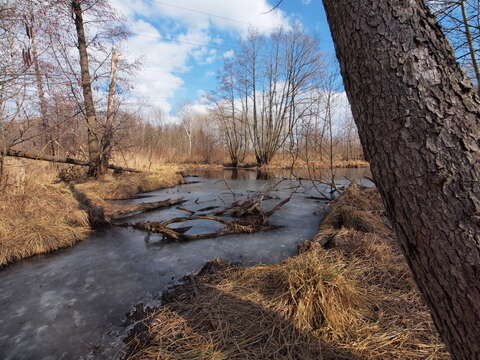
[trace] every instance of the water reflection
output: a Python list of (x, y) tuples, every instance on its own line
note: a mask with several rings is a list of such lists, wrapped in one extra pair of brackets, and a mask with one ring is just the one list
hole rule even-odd
[[(190, 176), (200, 176), (206, 178), (223, 178), (227, 180), (262, 180), (283, 179), (296, 180), (294, 179), (310, 180), (312, 179), (327, 182), (331, 181), (331, 173), (329, 169), (316, 169), (313, 172), (306, 169), (297, 169), (293, 171), (289, 169), (272, 169), (242, 168), (224, 168), (209, 169), (189, 168), (183, 172)], [(370, 168), (336, 168), (333, 172), (336, 180), (342, 182), (346, 180), (349, 182), (356, 182), (361, 183), (367, 177), (371, 177)]]

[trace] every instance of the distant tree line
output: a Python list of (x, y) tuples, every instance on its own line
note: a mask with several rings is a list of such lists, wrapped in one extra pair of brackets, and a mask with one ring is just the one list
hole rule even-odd
[(157, 161), (180, 162), (228, 162), (235, 166), (249, 161), (266, 166), (277, 155), (294, 164), (299, 159), (307, 162), (363, 158), (358, 136), (334, 67), (328, 66), (319, 49), (318, 40), (296, 27), (287, 30), (279, 29), (267, 37), (252, 31), (247, 38), (239, 42), (232, 58), (227, 59), (218, 76), (218, 87), (208, 98), (209, 107), (200, 112), (194, 104), (184, 104), (178, 113), (177, 119), (165, 116), (161, 109), (129, 105), (132, 85), (129, 80), (141, 65), (137, 62), (129, 63), (120, 52), (121, 44), (129, 35), (125, 25), (107, 0), (7, 0), (0, 4), (0, 178), (3, 171), (5, 158), (11, 151), (28, 151), (59, 159), (68, 157), (88, 162), (88, 175), (96, 177), (103, 175), (112, 161), (120, 164), (133, 153), (140, 154), (150, 165)]

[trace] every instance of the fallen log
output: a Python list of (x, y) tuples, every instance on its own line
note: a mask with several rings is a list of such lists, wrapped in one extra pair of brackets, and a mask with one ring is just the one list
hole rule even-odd
[(140, 204), (127, 207), (116, 212), (112, 218), (112, 220), (122, 220), (126, 218), (163, 208), (166, 208), (185, 203), (188, 200), (180, 199), (176, 199), (172, 200), (168, 199), (162, 201), (147, 203)]
[[(234, 234), (247, 233), (251, 233), (276, 229), (280, 227), (268, 224), (268, 218), (290, 201), (291, 196), (281, 201), (270, 210), (265, 212), (260, 207), (263, 196), (256, 200), (252, 199), (232, 202), (232, 207), (218, 211), (222, 214), (226, 214), (237, 219), (234, 221), (227, 220), (215, 215), (204, 214), (200, 215), (175, 218), (161, 222), (145, 222), (117, 224), (123, 226), (130, 226), (136, 229), (153, 233), (161, 234), (167, 240), (180, 242), (211, 238)], [(204, 220), (216, 222), (224, 225), (221, 229), (211, 233), (191, 235), (186, 233), (192, 226), (174, 229), (169, 227), (170, 225), (197, 220)], [(190, 210), (181, 208), (176, 208), (184, 211), (191, 212)]]
[[(219, 217), (211, 216), (192, 216), (188, 217), (181, 217), (172, 219), (162, 222), (149, 222), (129, 224), (121, 224), (124, 226), (130, 226), (136, 229), (153, 233), (161, 234), (167, 240), (181, 242), (220, 237), (221, 236), (244, 233), (251, 233), (276, 229), (280, 227), (279, 226), (251, 223), (253, 224), (242, 224), (238, 222), (231, 222)], [(169, 225), (196, 220), (207, 220), (217, 222), (223, 224), (223, 228), (215, 232), (203, 234), (194, 234), (196, 235), (184, 234), (192, 227), (184, 227), (176, 229), (168, 227)]]
[(269, 211), (264, 214), (264, 215), (268, 217), (272, 215), (287, 203), (290, 201), (291, 197), (291, 196), (287, 198), (280, 202), (273, 208)]
[(330, 201), (333, 199), (323, 196), (320, 197), (316, 196), (308, 196), (304, 198), (311, 200), (324, 201)]
[(176, 207), (176, 209), (181, 211), (189, 213), (191, 215), (195, 214), (195, 211), (187, 209), (188, 208), (180, 207)]
[(200, 181), (185, 181), (180, 184), (181, 185), (189, 185), (201, 183)]
[(230, 216), (236, 218), (261, 217), (267, 218), (284, 206), (287, 203), (291, 200), (291, 196), (280, 202), (274, 207), (269, 211), (265, 211), (261, 209), (261, 204), (264, 199), (263, 197), (257, 200), (251, 199), (244, 200), (243, 202), (237, 201), (233, 202), (231, 206), (227, 208), (222, 209), (215, 212), (211, 215), (218, 216)]
[(197, 212), (209, 211), (214, 210), (219, 208), (219, 206), (212, 206), (203, 208), (197, 210)]
[[(39, 160), (57, 163), (62, 163), (81, 166), (89, 166), (90, 164), (86, 161), (79, 160), (72, 158), (67, 157), (63, 158), (60, 158), (48, 155), (42, 154), (43, 155), (14, 150), (7, 150), (5, 156), (23, 158), (34, 160)], [(117, 171), (123, 172), (144, 173), (144, 171), (139, 170), (131, 168), (126, 168), (113, 165), (108, 165), (108, 168)]]

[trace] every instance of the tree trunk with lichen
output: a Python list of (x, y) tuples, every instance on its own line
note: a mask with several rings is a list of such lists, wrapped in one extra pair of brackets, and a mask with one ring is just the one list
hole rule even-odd
[(323, 0), (333, 36), (345, 86), (367, 159), (371, 162), (371, 169), (415, 279), (431, 310), (434, 321), (454, 359), (471, 360), (480, 358), (480, 239), (480, 99), (455, 60), (454, 54), (442, 31), (422, 0), (364, 0)]

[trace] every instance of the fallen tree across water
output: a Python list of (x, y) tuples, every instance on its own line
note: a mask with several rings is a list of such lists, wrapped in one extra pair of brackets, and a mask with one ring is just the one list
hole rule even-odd
[[(190, 216), (186, 217), (175, 218), (162, 222), (150, 222), (130, 224), (129, 225), (136, 229), (153, 233), (161, 234), (167, 240), (180, 242), (197, 240), (210, 238), (214, 238), (227, 235), (245, 233), (251, 233), (272, 230), (279, 228), (279, 226), (264, 224), (259, 224), (254, 222), (242, 224), (238, 221), (231, 222), (215, 216)], [(223, 224), (223, 228), (214, 232), (203, 234), (184, 234), (193, 227), (189, 226), (180, 228), (170, 228), (169, 225), (197, 220), (205, 220), (217, 222)]]
[[(165, 240), (183, 242), (210, 238), (214, 238), (227, 235), (245, 233), (252, 233), (273, 230), (281, 227), (269, 224), (268, 218), (290, 201), (291, 196), (281, 201), (268, 211), (264, 211), (261, 207), (261, 201), (266, 197), (262, 194), (259, 199), (248, 199), (242, 202), (238, 201), (234, 202), (231, 207), (222, 210), (220, 213), (236, 219), (234, 220), (227, 220), (217, 215), (202, 215), (173, 218), (162, 222), (144, 222), (116, 224), (122, 226), (129, 226), (136, 229), (153, 233), (161, 234)], [(183, 223), (191, 221), (200, 221), (200, 220), (217, 222), (224, 226), (220, 229), (213, 232), (202, 234), (186, 234), (193, 226), (188, 226), (177, 228), (171, 228), (170, 225)], [(191, 211), (183, 208), (181, 210)]]
[(166, 208), (185, 203), (188, 200), (181, 199), (169, 199), (161, 201), (156, 202), (144, 203), (127, 207), (116, 212), (112, 218), (112, 220), (118, 220), (148, 212), (156, 210), (163, 208)]

